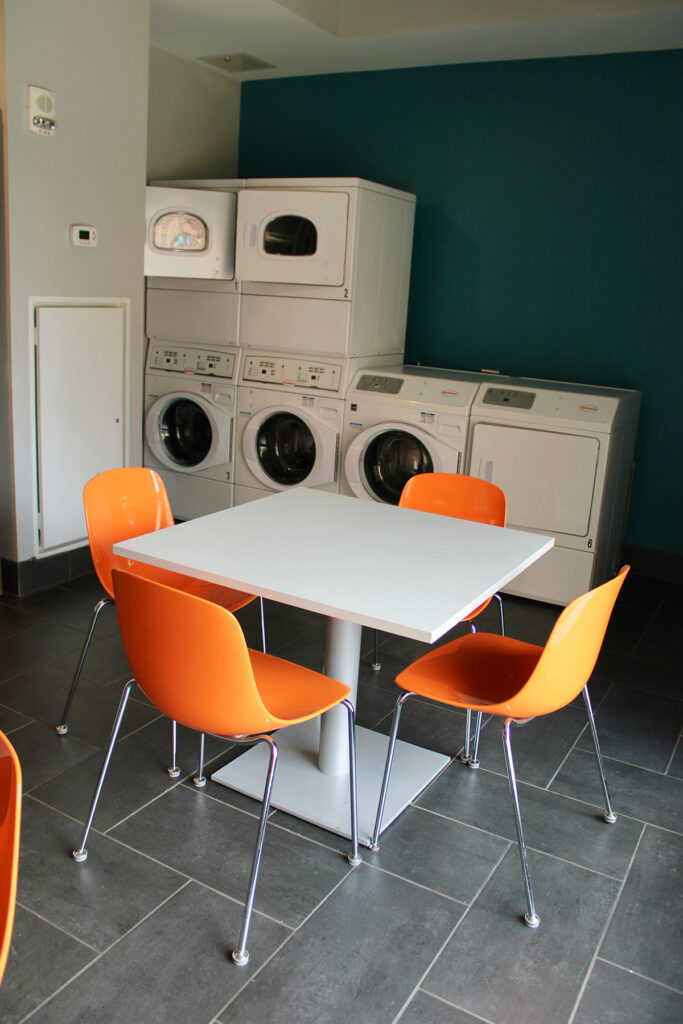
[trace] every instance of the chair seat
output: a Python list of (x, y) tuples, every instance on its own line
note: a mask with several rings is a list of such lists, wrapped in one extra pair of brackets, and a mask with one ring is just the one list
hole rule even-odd
[(253, 672), (262, 701), (271, 714), (279, 719), (279, 725), (296, 724), (313, 718), (335, 706), (350, 695), (349, 687), (329, 677), (312, 670), (249, 648), (249, 655)]
[(510, 713), (506, 703), (520, 691), (533, 671), (543, 651), (542, 647), (494, 634), (478, 633), (466, 635), (430, 651), (399, 674), (395, 680), (401, 688), (449, 705), (505, 715)]

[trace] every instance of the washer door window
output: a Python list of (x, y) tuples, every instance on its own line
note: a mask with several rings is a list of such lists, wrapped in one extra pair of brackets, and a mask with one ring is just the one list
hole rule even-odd
[(160, 397), (149, 410), (146, 420), (146, 439), (150, 449), (162, 465), (177, 471), (190, 473), (209, 468), (219, 461), (228, 462), (228, 453), (220, 454), (220, 447), (226, 443), (225, 438), (221, 439), (218, 422), (209, 404), (199, 396), (181, 393)]
[(397, 505), (405, 483), (413, 476), (419, 473), (433, 472), (434, 468), (431, 456), (424, 443), (413, 434), (403, 430), (392, 429), (379, 434), (367, 445), (363, 459), (363, 472), (368, 489), (380, 502)]
[(287, 411), (276, 413), (267, 417), (259, 426), (256, 434), (255, 443), (256, 454), (261, 468), (273, 482), (283, 487), (302, 483), (309, 477), (315, 465), (316, 457), (316, 445), (314, 437), (308, 425), (295, 413)]
[(455, 445), (448, 445), (419, 427), (399, 422), (386, 422), (364, 430), (358, 434), (348, 446), (345, 459), (345, 476), (352, 491), (357, 497), (397, 505), (404, 486), (408, 479), (418, 473), (429, 472), (460, 472), (464, 428)]

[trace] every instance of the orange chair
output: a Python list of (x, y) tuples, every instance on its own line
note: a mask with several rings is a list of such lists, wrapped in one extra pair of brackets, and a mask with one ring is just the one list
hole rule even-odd
[(20, 764), (16, 752), (4, 733), (0, 732), (0, 983), (2, 982), (10, 950), (15, 910), (18, 872), (22, 787), (22, 777)]
[(598, 657), (613, 607), (629, 568), (625, 565), (615, 578), (572, 601), (560, 614), (544, 648), (499, 635), (479, 633), (470, 634), (430, 651), (399, 674), (395, 682), (404, 690), (396, 705), (371, 848), (377, 850), (402, 704), (414, 693), (452, 706), (484, 712), (503, 717), (503, 741), (528, 906), (525, 922), (532, 928), (538, 927), (540, 920), (535, 909), (529, 874), (510, 737), (511, 724), (522, 725), (538, 715), (545, 715), (566, 706), (582, 691), (596, 753), (606, 807), (604, 818), (609, 823), (616, 821), (609, 794), (587, 684)]
[(121, 638), (134, 676), (124, 689), (80, 844), (72, 856), (79, 862), (87, 858), (86, 842), (131, 688), (135, 681), (160, 712), (190, 728), (242, 743), (265, 742), (271, 750), (254, 856), (239, 943), (231, 958), (240, 967), (248, 962), (247, 941), (278, 752), (271, 731), (310, 720), (343, 703), (348, 713), (350, 780), (350, 807), (352, 850), (347, 859), (354, 865), (360, 863), (357, 828), (354, 708), (348, 698), (350, 689), (336, 680), (270, 655), (248, 649), (239, 623), (226, 609), (196, 596), (125, 571), (113, 569), (114, 588)]
[[(172, 526), (174, 521), (164, 484), (159, 475), (151, 469), (139, 467), (110, 469), (93, 477), (84, 487), (84, 508), (91, 554), (98, 578), (107, 595), (95, 605), (82, 650), (57, 730), (61, 736), (68, 732), (68, 715), (99, 615), (105, 606), (114, 604), (112, 574), (113, 567), (123, 568), (209, 600), (233, 612), (255, 599), (253, 595), (112, 555), (112, 547), (114, 543)], [(176, 730), (174, 722), (172, 729), (172, 758), (168, 773), (173, 779), (181, 774), (176, 762)], [(207, 783), (203, 774), (204, 740), (202, 736), (200, 743), (199, 767), (194, 782), (199, 788)], [(265, 635), (263, 603), (261, 598), (261, 624), (263, 648), (265, 652)]]
[[(501, 527), (506, 525), (506, 496), (500, 488), (485, 480), (456, 473), (423, 473), (414, 475), (406, 482), (399, 500), (399, 506)], [(478, 751), (482, 715), (478, 713), (476, 719), (473, 751), (470, 755), (471, 712), (468, 708), (466, 715), (465, 740), (461, 760), (473, 768), (479, 768)], [(472, 633), (477, 632), (473, 620), (491, 603), (489, 598), (462, 621), (468, 622)], [(498, 603), (501, 629), (501, 636), (505, 634), (503, 607), (500, 594), (496, 593), (494, 597)], [(376, 649), (375, 664), (379, 667)]]

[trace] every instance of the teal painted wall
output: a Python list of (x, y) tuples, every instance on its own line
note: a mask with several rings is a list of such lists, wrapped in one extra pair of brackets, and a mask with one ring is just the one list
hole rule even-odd
[(261, 81), (242, 85), (239, 176), (359, 176), (412, 191), (418, 196), (405, 360), (465, 369), (496, 368), (509, 373), (641, 389), (643, 398), (632, 501), (626, 540), (636, 545), (683, 552), (683, 487), (679, 453), (683, 386), (681, 354), (681, 50), (595, 57), (477, 64)]

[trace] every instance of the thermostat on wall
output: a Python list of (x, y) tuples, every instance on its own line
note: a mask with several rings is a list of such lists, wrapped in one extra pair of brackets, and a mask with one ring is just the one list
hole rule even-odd
[(70, 225), (70, 240), (72, 245), (79, 246), (87, 246), (91, 247), (97, 245), (97, 230), (92, 226), (80, 224)]

